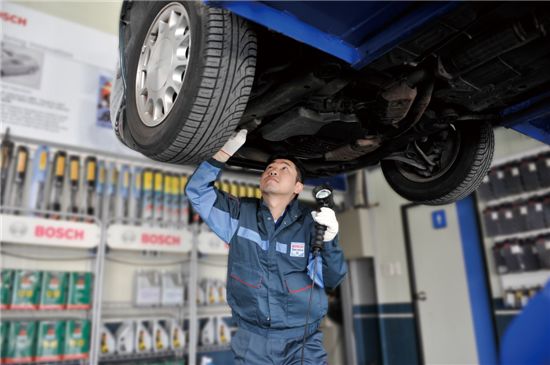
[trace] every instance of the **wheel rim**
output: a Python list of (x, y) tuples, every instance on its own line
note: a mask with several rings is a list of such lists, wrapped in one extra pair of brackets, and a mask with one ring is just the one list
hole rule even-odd
[(143, 124), (150, 128), (160, 125), (168, 116), (181, 92), (186, 77), (191, 48), (191, 35), (189, 17), (187, 11), (181, 3), (170, 3), (161, 10), (153, 22), (147, 33), (142, 46), (136, 74), (135, 95), (138, 113)]
[(460, 133), (453, 129), (452, 130), (452, 135), (446, 143), (446, 149), (442, 151), (440, 158), (440, 165), (438, 169), (433, 172), (431, 176), (422, 176), (415, 168), (400, 162), (396, 162), (397, 169), (404, 177), (414, 182), (423, 183), (433, 181), (439, 178), (449, 171), (456, 161), (458, 157), (462, 141)]

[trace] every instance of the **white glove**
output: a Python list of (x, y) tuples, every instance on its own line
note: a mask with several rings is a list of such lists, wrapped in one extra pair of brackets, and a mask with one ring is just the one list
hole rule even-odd
[(246, 129), (242, 129), (236, 133), (233, 134), (221, 149), (221, 151), (228, 155), (229, 156), (233, 156), (233, 155), (246, 141), (247, 130)]
[(324, 243), (333, 240), (336, 236), (338, 234), (339, 226), (338, 222), (336, 218), (335, 213), (332, 209), (326, 207), (322, 207), (320, 212), (312, 211), (311, 214), (314, 220), (319, 224), (323, 225), (327, 227), (323, 239)]

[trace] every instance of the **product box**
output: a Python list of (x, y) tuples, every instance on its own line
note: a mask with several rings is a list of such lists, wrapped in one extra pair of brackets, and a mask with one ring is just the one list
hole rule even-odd
[(36, 354), (34, 358), (35, 361), (56, 361), (61, 359), (63, 352), (64, 339), (65, 325), (65, 321), (39, 321), (37, 340), (36, 343)]
[(161, 303), (164, 306), (182, 306), (184, 302), (184, 278), (182, 273), (176, 272), (162, 272), (162, 280)]
[(138, 271), (135, 275), (135, 304), (138, 306), (155, 306), (160, 304), (161, 298), (161, 277), (159, 271)]
[(0, 321), (0, 359), (1, 363), (4, 363), (4, 360), (6, 356), (8, 334), (10, 322)]
[(37, 309), (39, 303), (40, 297), (41, 272), (37, 271), (23, 270), (16, 270), (14, 276), (12, 296), (12, 301), (10, 307), (12, 309)]
[(39, 309), (63, 309), (66, 304), (66, 297), (68, 277), (68, 273), (62, 272), (45, 272), (42, 274), (41, 297), (39, 307)]
[(6, 352), (5, 354), (4, 363), (9, 364), (21, 362), (29, 362), (33, 360), (35, 353), (36, 326), (36, 322), (30, 321), (20, 321), (16, 322), (10, 322), (8, 333)]
[(14, 270), (1, 270), (0, 273), (1, 278), (0, 279), (1, 283), (0, 294), (0, 309), (7, 309), (9, 306), (11, 301), (11, 297), (13, 284)]
[(62, 358), (64, 360), (71, 360), (84, 359), (88, 358), (90, 349), (90, 321), (86, 320), (70, 320), (66, 322), (65, 330), (64, 347)]
[(73, 272), (69, 274), (68, 294), (67, 309), (88, 309), (91, 307), (92, 297), (92, 274), (85, 272)]

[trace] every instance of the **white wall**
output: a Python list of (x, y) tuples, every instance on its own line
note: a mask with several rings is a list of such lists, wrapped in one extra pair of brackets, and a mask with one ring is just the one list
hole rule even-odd
[(369, 209), (371, 233), (373, 245), (377, 291), (379, 303), (388, 303), (411, 302), (407, 268), (403, 229), (401, 221), (401, 206), (409, 202), (393, 191), (387, 183), (380, 168), (376, 168), (367, 172), (367, 184), (370, 204), (375, 206)]
[(110, 0), (108, 1), (9, 1), (20, 5), (25, 6), (44, 13), (78, 23), (82, 25), (97, 29), (101, 31), (114, 34), (118, 34), (118, 22), (122, 0)]

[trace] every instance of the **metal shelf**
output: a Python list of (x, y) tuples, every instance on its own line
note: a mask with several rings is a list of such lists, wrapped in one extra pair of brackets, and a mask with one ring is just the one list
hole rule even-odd
[(504, 289), (517, 289), (525, 287), (529, 287), (542, 286), (550, 279), (550, 270), (539, 270), (537, 271), (526, 272), (512, 273), (504, 274), (500, 276), (501, 284)]
[(103, 322), (116, 322), (118, 318), (121, 321), (135, 318), (140, 320), (157, 319), (161, 317), (165, 317), (170, 319), (174, 319), (182, 316), (186, 312), (186, 308), (173, 306), (174, 307), (146, 307), (134, 306), (130, 304), (104, 303), (102, 308), (103, 314)]
[(487, 201), (482, 201), (485, 207), (491, 207), (498, 206), (502, 204), (511, 203), (518, 200), (527, 200), (530, 198), (538, 196), (542, 196), (550, 193), (550, 188), (545, 188), (541, 189), (535, 190), (528, 192), (524, 192), (496, 199), (492, 199)]
[(225, 345), (216, 345), (198, 346), (197, 349), (197, 353), (205, 353), (218, 352), (231, 351), (231, 348), (229, 344)]
[(197, 312), (199, 317), (206, 317), (216, 315), (226, 315), (231, 316), (232, 312), (231, 313), (231, 308), (226, 304), (217, 304), (213, 305), (206, 305), (198, 306), (197, 308)]
[(497, 315), (516, 315), (520, 313), (521, 313), (522, 310), (520, 309), (515, 309), (509, 308), (511, 309), (496, 310), (495, 313)]
[(88, 363), (88, 359), (84, 359), (82, 360), (66, 360), (46, 361), (41, 361), (21, 362), (16, 362), (13, 364), (24, 365), (36, 365), (49, 364), (47, 365), (55, 364), (59, 364), (68, 365), (77, 364)]
[(91, 310), (41, 310), (40, 309), (34, 310), (12, 310), (8, 309), (6, 310), (2, 310), (1, 316), (2, 320), (27, 319), (91, 319)]
[(546, 228), (538, 230), (525, 231), (517, 233), (505, 235), (501, 235), (492, 237), (485, 237), (495, 242), (506, 241), (504, 240), (515, 239), (523, 239), (528, 238), (535, 237), (539, 235), (550, 234), (550, 228)]
[(100, 355), (99, 358), (99, 363), (112, 363), (132, 361), (153, 360), (168, 358), (172, 358), (183, 357), (184, 353), (183, 352), (169, 351), (164, 351), (162, 352), (136, 353), (126, 354)]

